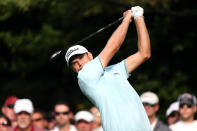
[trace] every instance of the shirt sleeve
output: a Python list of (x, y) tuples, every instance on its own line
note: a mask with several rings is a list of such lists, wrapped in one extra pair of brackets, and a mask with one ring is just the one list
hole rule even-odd
[(131, 75), (132, 74), (128, 73), (126, 66), (126, 60), (121, 61), (123, 62), (123, 66), (125, 66), (123, 68), (125, 73), (125, 77), (128, 79)]
[(122, 61), (114, 66), (114, 69), (118, 71), (116, 72), (119, 72), (124, 78), (128, 79), (131, 75), (132, 74), (129, 74), (126, 68), (126, 62), (127, 61), (123, 60)]

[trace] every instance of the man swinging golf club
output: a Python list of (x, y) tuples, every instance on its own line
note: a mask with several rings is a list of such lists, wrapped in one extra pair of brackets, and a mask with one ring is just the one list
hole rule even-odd
[[(127, 11), (122, 14), (124, 18), (122, 22), (112, 35), (108, 41), (106, 45), (99, 55), (94, 59), (91, 53), (84, 47), (80, 45), (75, 45), (69, 48), (65, 56), (67, 63), (74, 71), (78, 73), (78, 83), (82, 92), (86, 95), (89, 99), (99, 110), (101, 114), (102, 122), (102, 126), (105, 131), (151, 131), (149, 121), (141, 101), (138, 95), (134, 89), (127, 80), (131, 72), (135, 70), (137, 67), (150, 58), (150, 41), (147, 29), (145, 23), (143, 15), (143, 8), (136, 6)], [(138, 39), (138, 51), (130, 56), (123, 60), (119, 63), (111, 66), (107, 66), (109, 62), (122, 45), (128, 30), (129, 25), (132, 21), (132, 16), (134, 19), (137, 31)]]

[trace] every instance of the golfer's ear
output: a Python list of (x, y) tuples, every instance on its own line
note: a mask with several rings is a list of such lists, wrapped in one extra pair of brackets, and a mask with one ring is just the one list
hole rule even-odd
[(88, 52), (88, 55), (91, 60), (93, 59), (93, 56), (91, 52)]

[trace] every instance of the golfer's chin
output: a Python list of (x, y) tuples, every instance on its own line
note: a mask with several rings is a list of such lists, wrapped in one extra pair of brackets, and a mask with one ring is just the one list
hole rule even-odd
[(74, 69), (74, 72), (79, 73), (79, 71), (81, 71), (83, 67), (82, 67), (78, 69)]

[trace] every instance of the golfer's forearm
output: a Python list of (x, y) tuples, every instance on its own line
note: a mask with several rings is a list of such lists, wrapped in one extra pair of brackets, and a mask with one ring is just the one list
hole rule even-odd
[(105, 68), (111, 59), (119, 49), (123, 42), (125, 38), (129, 25), (130, 21), (131, 21), (128, 16), (127, 18), (124, 18), (123, 22), (122, 22), (112, 35), (108, 41), (105, 47), (101, 53), (99, 54), (102, 64), (103, 68)]
[(140, 18), (136, 18), (135, 21), (137, 31), (138, 39), (138, 50), (142, 56), (144, 59), (145, 57), (145, 60), (149, 58), (150, 58), (151, 53), (150, 44), (150, 40), (148, 32), (145, 24), (144, 19), (143, 17), (138, 17)]
[(112, 35), (108, 41), (106, 46), (109, 46), (111, 50), (113, 50), (114, 53), (116, 53), (121, 46), (123, 42), (125, 39), (128, 29), (130, 23), (130, 19), (125, 18), (123, 21), (115, 31)]

